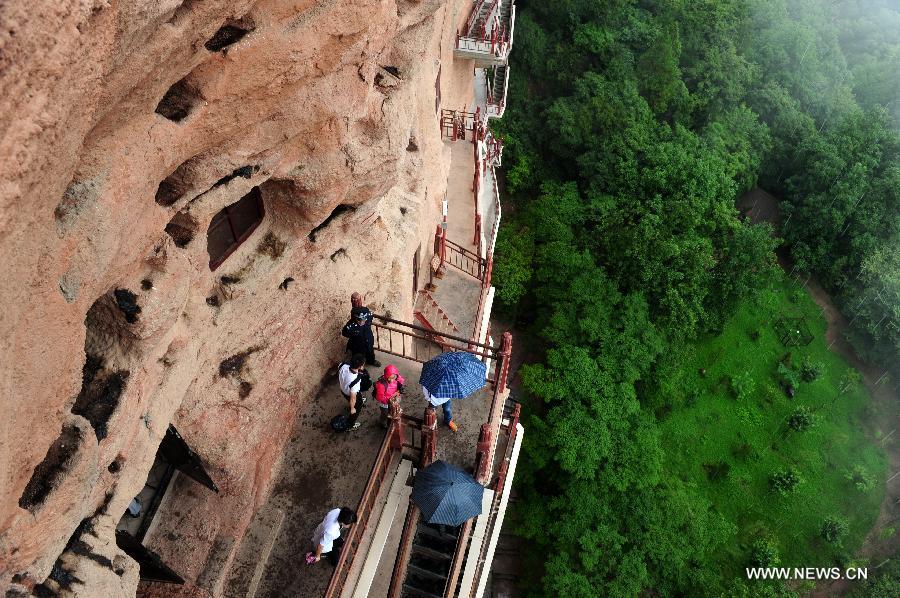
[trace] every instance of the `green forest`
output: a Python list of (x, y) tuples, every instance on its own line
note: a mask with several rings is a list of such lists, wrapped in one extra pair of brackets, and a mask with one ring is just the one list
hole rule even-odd
[[(866, 566), (856, 554), (875, 523), (884, 493), (886, 465), (875, 406), (860, 375), (825, 342), (825, 319), (804, 286), (812, 278), (829, 294), (848, 322), (847, 338), (859, 356), (885, 371), (888, 384), (900, 380), (900, 57), (900, 2), (809, 0), (518, 0), (506, 116), (491, 125), (504, 140), (503, 175), (506, 194), (494, 268), (497, 309), (516, 323), (518, 342), (528, 346), (519, 392), (527, 432), (516, 481), (519, 497), (511, 520), (530, 548), (522, 588), (537, 596), (748, 596), (805, 595), (813, 586), (746, 580), (745, 566)], [(754, 224), (737, 209), (738, 199), (757, 186), (778, 199), (772, 221)], [(900, 568), (891, 563), (851, 590), (866, 596), (900, 596)], [(787, 347), (776, 323), (787, 317), (803, 319), (813, 340), (807, 345)]]

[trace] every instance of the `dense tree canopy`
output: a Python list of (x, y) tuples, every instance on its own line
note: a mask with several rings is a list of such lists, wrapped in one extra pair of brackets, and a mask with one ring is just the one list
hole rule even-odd
[[(556, 0), (549, 2), (519, 0), (507, 114), (497, 127), (506, 140), (506, 185), (514, 203), (498, 238), (495, 276), (498, 302), (527, 321), (542, 350), (541, 362), (522, 367), (523, 388), (532, 399), (520, 483), (519, 531), (534, 543), (534, 595), (581, 596), (630, 596), (651, 587), (661, 595), (756, 595), (781, 592), (777, 586), (749, 585), (705, 568), (706, 556), (734, 538), (735, 528), (681, 481), (664, 476), (658, 427), (645, 390), (663, 388), (677, 365), (679, 346), (721, 326), (739, 301), (763, 286), (772, 272), (777, 239), (769, 225), (750, 225), (735, 210), (736, 197), (760, 182), (784, 198), (782, 235), (795, 261), (847, 297), (870, 297), (859, 308), (859, 331), (878, 343), (880, 356), (898, 347), (898, 332), (872, 326), (885, 312), (900, 326), (898, 274), (898, 139), (880, 87), (859, 100), (853, 82), (878, 77), (877, 68), (897, 56), (897, 45), (859, 44), (843, 53), (856, 38), (838, 30), (826, 5), (818, 0), (609, 0)], [(852, 16), (860, 33), (876, 25), (858, 10)]]

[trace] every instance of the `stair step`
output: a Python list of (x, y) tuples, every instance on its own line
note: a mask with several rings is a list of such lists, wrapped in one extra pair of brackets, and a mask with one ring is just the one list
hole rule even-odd
[(421, 523), (416, 530), (436, 537), (456, 540), (459, 534), (459, 528), (439, 524)]
[(418, 544), (413, 544), (412, 548), (412, 552), (421, 554), (434, 559), (451, 560), (453, 555), (452, 553), (447, 553), (436, 550), (424, 545)]
[(408, 586), (419, 590), (440, 596), (442, 595), (446, 586), (446, 579), (435, 579), (431, 577), (420, 576), (410, 571), (404, 581), (404, 586)]
[(403, 586), (403, 598), (409, 597), (412, 598), (443, 598), (441, 594), (433, 594), (429, 592), (424, 591), (404, 583)]
[(410, 562), (407, 566), (407, 575), (419, 576), (420, 577), (432, 579), (436, 581), (446, 581), (446, 574), (442, 574), (431, 570), (428, 568), (419, 566)]
[(456, 539), (442, 538), (424, 534), (416, 538), (416, 544), (425, 547), (429, 548), (441, 554), (450, 555), (455, 551), (456, 545)]

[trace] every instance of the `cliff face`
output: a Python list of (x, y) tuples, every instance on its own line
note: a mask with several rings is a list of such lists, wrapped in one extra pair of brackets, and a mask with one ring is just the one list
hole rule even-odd
[[(188, 593), (204, 593), (219, 584), (255, 510), (264, 497), (294, 414), (342, 354), (339, 330), (349, 308), (349, 292), (359, 290), (373, 309), (409, 319), (413, 300), (413, 257), (419, 247), (425, 270), (446, 184), (449, 156), (439, 138), (439, 108), (471, 105), (472, 62), (452, 60), (453, 37), (470, 4), (459, 0), (13, 0), (0, 4), (0, 247), (5, 272), (0, 291), (3, 377), (0, 400), (0, 589), (34, 587), (58, 564), (52, 583), (84, 596), (134, 594), (138, 566), (115, 547), (115, 524), (143, 485), (170, 422), (201, 457), (220, 491), (187, 490), (166, 527), (179, 531), (151, 539), (155, 551), (177, 559)], [(218, 212), (248, 195), (265, 213), (255, 230), (212, 271), (207, 231)], [(210, 581), (199, 582), (214, 552), (223, 563)]]

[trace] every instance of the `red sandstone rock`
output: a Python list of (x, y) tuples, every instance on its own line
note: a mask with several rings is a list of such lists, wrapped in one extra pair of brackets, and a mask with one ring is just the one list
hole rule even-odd
[[(440, 142), (434, 84), (439, 71), (443, 106), (471, 106), (471, 62), (453, 62), (453, 36), (469, 5), (461, 0), (133, 0), (11, 0), (0, 4), (0, 247), (4, 272), (0, 292), (3, 377), (0, 407), (0, 590), (43, 582), (57, 560), (81, 580), (67, 591), (84, 596), (133, 594), (137, 581), (136, 565), (115, 547), (114, 525), (143, 484), (170, 422), (202, 457), (221, 492), (216, 495), (181, 476), (176, 486), (178, 504), (164, 504), (146, 543), (189, 580), (181, 595), (217, 594), (255, 507), (263, 501), (294, 413), (341, 354), (340, 326), (346, 315), (348, 290), (359, 289), (373, 308), (410, 316), (412, 257), (418, 247), (428, 248), (446, 184), (449, 154)], [(210, 271), (206, 232), (213, 215), (259, 186), (266, 216), (249, 238), (214, 271)], [(78, 431), (81, 440), (45, 479), (46, 493), (29, 508), (19, 506), (27, 485), (66, 425)], [(122, 386), (111, 405), (92, 405), (90, 418), (71, 413), (81, 393), (86, 355), (96, 358), (93, 387)], [(94, 529), (87, 542), (114, 567), (63, 548), (86, 517)], [(252, 348), (239, 377), (218, 375), (222, 360)], [(232, 34), (218, 32), (224, 25), (249, 31), (234, 44), (212, 52)], [(340, 204), (351, 208), (309, 236)], [(289, 276), (296, 281), (283, 291), (278, 285)], [(141, 312), (128, 314), (129, 296)]]

